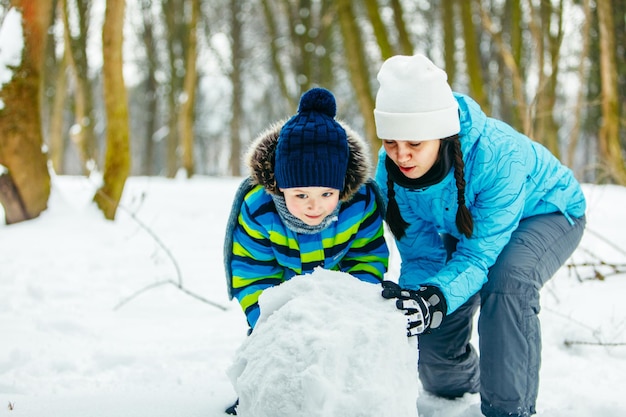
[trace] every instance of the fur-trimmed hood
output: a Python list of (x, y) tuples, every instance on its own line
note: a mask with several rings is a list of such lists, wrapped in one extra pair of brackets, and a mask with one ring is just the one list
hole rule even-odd
[[(258, 136), (251, 144), (247, 153), (245, 161), (250, 170), (250, 175), (253, 182), (264, 186), (267, 192), (278, 195), (280, 194), (274, 175), (275, 152), (280, 131), (286, 120), (272, 125)], [(368, 152), (368, 147), (364, 140), (353, 130), (342, 121), (336, 120), (346, 131), (349, 148), (349, 158), (344, 188), (340, 194), (340, 201), (349, 201), (359, 188), (367, 181), (371, 174), (371, 164)]]

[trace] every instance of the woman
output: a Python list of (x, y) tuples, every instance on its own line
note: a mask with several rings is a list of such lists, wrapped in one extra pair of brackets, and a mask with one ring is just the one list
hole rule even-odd
[[(467, 393), (481, 392), (481, 411), (486, 417), (527, 416), (535, 413), (540, 361), (541, 337), (538, 317), (540, 289), (570, 256), (581, 239), (585, 224), (585, 197), (572, 172), (545, 148), (501, 121), (487, 117), (471, 98), (451, 91), (446, 74), (423, 55), (393, 57), (384, 62), (378, 74), (379, 86), (374, 114), (378, 136), (383, 142), (375, 179), (389, 199), (386, 219), (395, 238), (402, 260), (399, 284), (384, 282), (383, 297), (397, 299), (396, 304), (409, 318), (408, 335), (419, 335), (419, 376), (425, 390), (442, 397), (455, 398)], [(480, 305), (478, 328), (480, 359), (470, 342), (473, 317)]]

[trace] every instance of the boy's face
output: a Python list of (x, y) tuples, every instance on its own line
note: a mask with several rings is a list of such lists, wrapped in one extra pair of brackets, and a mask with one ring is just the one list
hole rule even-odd
[(296, 188), (290, 188), (280, 189), (284, 195), (287, 208), (291, 214), (310, 226), (317, 226), (330, 214), (334, 211), (338, 204), (340, 191), (332, 188), (322, 187), (300, 187)]
[(441, 140), (415, 141), (389, 140), (384, 140), (383, 145), (387, 154), (394, 163), (398, 166), (400, 170), (407, 178), (414, 179), (422, 177), (435, 163), (438, 157)]

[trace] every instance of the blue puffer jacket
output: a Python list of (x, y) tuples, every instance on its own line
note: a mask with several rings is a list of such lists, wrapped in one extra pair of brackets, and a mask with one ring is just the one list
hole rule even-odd
[[(466, 202), (474, 220), (474, 234), (468, 239), (458, 231), (455, 221), (457, 209), (457, 191), (453, 168), (440, 183), (421, 189), (412, 190), (394, 184), (395, 196), (404, 220), (410, 224), (404, 237), (397, 242), (402, 261), (399, 283), (403, 287), (416, 289), (423, 285), (434, 285), (442, 291), (446, 299), (449, 313), (454, 311), (480, 289), (487, 279), (488, 270), (493, 264), (522, 219), (541, 214), (560, 212), (569, 219), (583, 216), (586, 208), (584, 195), (571, 170), (564, 166), (544, 147), (516, 131), (504, 122), (487, 117), (474, 100), (461, 94), (455, 94), (459, 107), (461, 125), (460, 140), (465, 164)], [(381, 148), (376, 175), (376, 180), (387, 198), (387, 174), (384, 162), (387, 154)], [(460, 240), (451, 260), (446, 263), (446, 253), (439, 234), (449, 234)]]

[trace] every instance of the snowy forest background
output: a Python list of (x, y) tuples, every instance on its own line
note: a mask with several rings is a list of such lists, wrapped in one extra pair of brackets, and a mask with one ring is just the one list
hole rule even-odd
[[(246, 333), (245, 320), (236, 301), (228, 302), (222, 267), (222, 239), (231, 199), (244, 172), (240, 159), (249, 142), (269, 124), (294, 114), (301, 93), (316, 85), (336, 93), (339, 117), (354, 127), (377, 149), (372, 113), (377, 86), (375, 76), (383, 60), (394, 54), (425, 53), (447, 72), (453, 89), (473, 96), (489, 114), (501, 118), (551, 149), (582, 180), (588, 203), (588, 228), (577, 252), (546, 287), (542, 298), (544, 347), (539, 417), (624, 416), (626, 401), (620, 391), (626, 366), (624, 350), (624, 205), (626, 201), (624, 150), (626, 142), (626, 1), (619, 0), (0, 0), (0, 219), (0, 294), (5, 295), (0, 307), (0, 416), (220, 416), (237, 395), (225, 374)], [(477, 394), (452, 402), (422, 395), (418, 400), (420, 417), (480, 416)], [(395, 257), (390, 278), (398, 276)]]
[(626, 168), (624, 163), (626, 84), (626, 3), (622, 0), (441, 0), (433, 1), (373, 0), (0, 0), (0, 23), (5, 27), (12, 10), (22, 17), (22, 34), (5, 30), (4, 37), (14, 44), (23, 33), (23, 53), (18, 61), (7, 65), (13, 76), (2, 80), (0, 119), (0, 196), (9, 224), (35, 217), (46, 207), (50, 192), (49, 168), (57, 174), (94, 176), (102, 184), (93, 198), (108, 218), (113, 219), (127, 178), (132, 175), (165, 176), (242, 175), (241, 156), (250, 141), (269, 124), (294, 114), (301, 93), (316, 85), (328, 88), (337, 95), (339, 117), (357, 129), (376, 150), (378, 146), (372, 114), (377, 87), (376, 74), (383, 60), (395, 54), (424, 53), (445, 70), (454, 89), (473, 96), (489, 114), (502, 119), (548, 147), (585, 182), (626, 185)]

